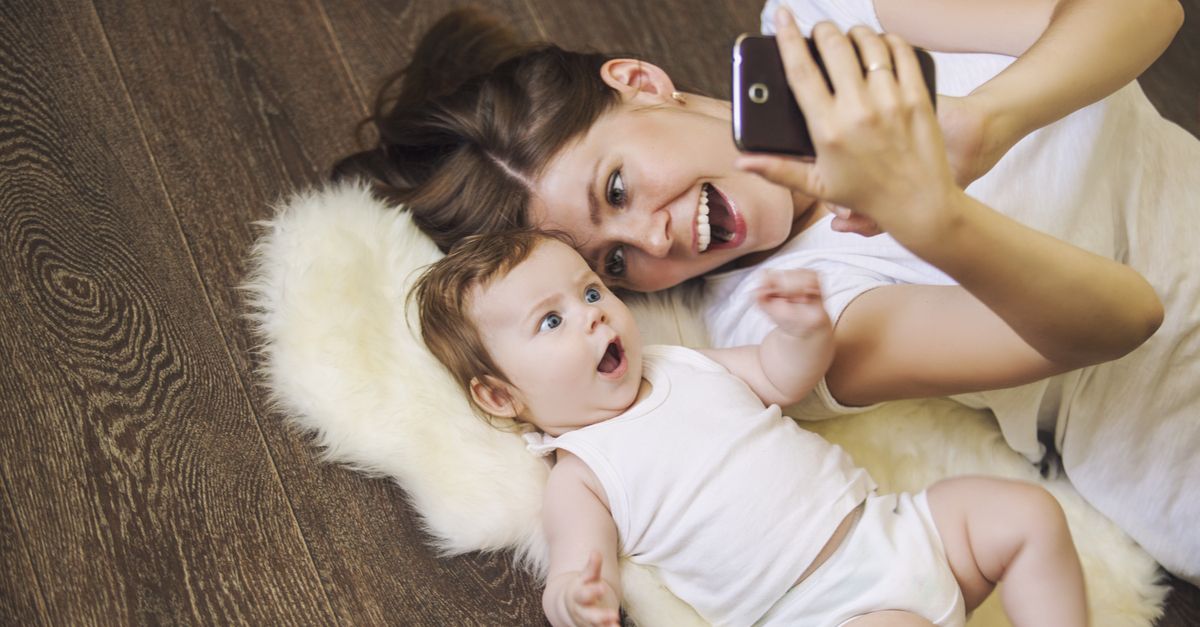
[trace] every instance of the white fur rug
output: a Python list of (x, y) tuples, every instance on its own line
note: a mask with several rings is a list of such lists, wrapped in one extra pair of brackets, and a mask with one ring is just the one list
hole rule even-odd
[[(406, 491), (440, 551), (447, 555), (479, 550), (514, 549), (517, 561), (535, 573), (541, 573), (546, 559), (538, 512), (547, 466), (527, 452), (520, 437), (493, 429), (474, 416), (450, 379), (415, 336), (416, 322), (405, 317), (404, 297), (417, 269), (441, 256), (432, 243), (411, 224), (408, 215), (377, 202), (361, 187), (341, 186), (299, 194), (283, 202), (253, 250), (251, 272), (245, 287), (265, 361), (263, 374), (276, 402), (289, 421), (314, 437), (323, 458), (372, 475), (392, 478)], [(857, 416), (802, 424), (844, 447), (879, 483), (882, 491), (918, 490), (940, 478), (953, 474), (982, 473), (1042, 481), (1035, 469), (1005, 445), (991, 416), (947, 401), (893, 403)], [(1063, 504), (1083, 560), (1094, 625), (1147, 626), (1159, 615), (1167, 589), (1159, 584), (1156, 564), (1118, 529), (1083, 502), (1068, 484), (1058, 481), (1046, 484)], [(641, 625), (703, 624), (693, 611), (663, 588), (652, 570), (624, 561), (621, 568), (626, 611)], [(632, 304), (647, 342), (702, 345), (705, 337), (697, 316), (682, 306), (675, 294)], [(974, 627), (1006, 624), (995, 593), (970, 619)]]

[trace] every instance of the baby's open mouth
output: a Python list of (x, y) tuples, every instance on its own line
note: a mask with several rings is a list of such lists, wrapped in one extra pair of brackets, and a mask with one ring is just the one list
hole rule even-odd
[(737, 219), (728, 201), (720, 191), (709, 183), (702, 184), (696, 219), (697, 249), (702, 253), (710, 249), (726, 248), (737, 245), (741, 241), (736, 241), (738, 232)]
[(619, 337), (610, 342), (606, 350), (597, 367), (597, 371), (603, 374), (611, 374), (617, 371), (625, 361), (625, 355), (619, 339)]

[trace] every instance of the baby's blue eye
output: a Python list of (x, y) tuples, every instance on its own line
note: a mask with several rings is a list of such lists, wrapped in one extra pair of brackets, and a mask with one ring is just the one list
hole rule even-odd
[(601, 298), (601, 293), (596, 287), (590, 287), (585, 290), (585, 301), (588, 303), (593, 303), (598, 302)]
[(549, 313), (541, 321), (537, 332), (543, 332), (551, 330), (561, 325), (562, 319), (560, 315), (556, 313)]

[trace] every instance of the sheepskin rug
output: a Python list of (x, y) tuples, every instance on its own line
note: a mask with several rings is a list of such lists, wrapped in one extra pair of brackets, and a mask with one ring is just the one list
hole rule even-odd
[[(463, 396), (416, 336), (416, 320), (405, 306), (405, 293), (421, 267), (441, 256), (433, 244), (412, 225), (408, 215), (373, 198), (363, 186), (342, 185), (298, 194), (281, 202), (253, 250), (246, 290), (251, 314), (265, 360), (262, 376), (286, 419), (312, 437), (322, 459), (393, 480), (406, 492), (441, 553), (451, 555), (472, 551), (511, 549), (518, 563), (540, 576), (547, 562), (539, 515), (547, 465), (527, 452), (520, 436), (495, 430), (472, 414)], [(992, 416), (946, 401), (898, 402), (858, 415), (801, 424), (845, 448), (888, 491), (914, 491), (951, 474), (982, 473), (1042, 482), (1062, 502), (1082, 558), (1094, 624), (1104, 626), (1148, 626), (1159, 615), (1167, 589), (1159, 583), (1157, 565), (1121, 531), (1087, 505), (1064, 480), (1048, 481), (1004, 443)], [(621, 568), (626, 611), (640, 625), (704, 624), (689, 607), (667, 592), (652, 570), (623, 561)], [(705, 344), (700, 318), (670, 292), (631, 303), (647, 343)], [(975, 627), (1007, 624), (995, 594), (970, 618)]]

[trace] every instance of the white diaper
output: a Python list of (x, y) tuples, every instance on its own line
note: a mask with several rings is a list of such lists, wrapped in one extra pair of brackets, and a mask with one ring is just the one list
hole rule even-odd
[(962, 627), (965, 623), (965, 604), (959, 587), (950, 567), (928, 506), (925, 493), (874, 495), (867, 498), (861, 517), (836, 551), (808, 577), (788, 591), (755, 625), (800, 625), (816, 627), (835, 627), (861, 615), (884, 610), (901, 610), (919, 615), (942, 627)]

